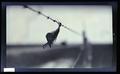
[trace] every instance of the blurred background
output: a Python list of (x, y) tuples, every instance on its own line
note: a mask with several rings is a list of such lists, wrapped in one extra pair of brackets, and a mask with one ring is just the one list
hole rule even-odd
[(61, 22), (64, 25), (70, 28), (75, 31), (80, 33), (80, 35), (77, 35), (71, 32), (65, 28), (61, 27), (59, 34), (56, 41), (54, 43), (52, 47), (53, 48), (46, 47), (44, 50), (41, 46), (47, 42), (46, 37), (45, 37), (48, 32), (51, 32), (57, 29), (58, 25), (50, 20), (46, 19), (45, 17), (34, 12), (22, 6), (17, 5), (17, 6), (13, 5), (11, 6), (7, 6), (7, 10), (6, 14), (7, 18), (6, 17), (7, 29), (6, 33), (7, 43), (7, 63), (6, 67), (18, 67), (49, 68), (74, 68), (78, 67), (85, 68), (107, 68), (116, 67), (114, 57), (117, 54), (114, 54), (113, 42), (112, 23), (112, 8), (111, 6), (107, 6), (83, 5), (29, 5), (34, 9), (40, 11), (56, 20)]

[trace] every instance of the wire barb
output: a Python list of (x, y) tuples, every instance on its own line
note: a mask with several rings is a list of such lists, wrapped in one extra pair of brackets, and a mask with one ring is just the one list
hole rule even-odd
[(38, 10), (38, 14), (41, 14), (40, 10), (39, 12)]

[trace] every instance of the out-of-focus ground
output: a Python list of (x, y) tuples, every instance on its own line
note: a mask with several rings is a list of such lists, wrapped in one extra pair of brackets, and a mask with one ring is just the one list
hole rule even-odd
[[(9, 67), (23, 67), (40, 68), (69, 68), (76, 67), (87, 68), (87, 66), (91, 68), (111, 68), (116, 66), (115, 63), (114, 57), (112, 44), (92, 44), (90, 48), (91, 49), (87, 49), (83, 50), (82, 48), (84, 47), (80, 44), (76, 44), (78, 45), (55, 45), (51, 48), (47, 47), (44, 49), (39, 45), (33, 45), (13, 46), (7, 46), (7, 53), (6, 66)], [(87, 51), (91, 50), (90, 51), (90, 52)], [(88, 60), (85, 59), (88, 58)], [(89, 59), (90, 57), (90, 61)], [(89, 53), (86, 53), (87, 52)], [(81, 57), (78, 57), (79, 56)]]

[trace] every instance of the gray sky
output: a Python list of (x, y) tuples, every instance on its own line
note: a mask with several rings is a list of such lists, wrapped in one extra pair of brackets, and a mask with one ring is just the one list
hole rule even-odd
[[(80, 33), (82, 33), (83, 28), (84, 26), (86, 30), (86, 34), (88, 38), (91, 43), (111, 43), (113, 42), (112, 29), (112, 7), (110, 6), (97, 6), (91, 5), (87, 6), (83, 5), (45, 5), (41, 5), (37, 6), (29, 6), (37, 10), (39, 10), (43, 12), (45, 14), (59, 21), (64, 25)], [(46, 33), (53, 31), (58, 27), (58, 25), (50, 20), (47, 20), (44, 16), (38, 15), (38, 14), (27, 9), (25, 9), (21, 6), (8, 6), (7, 9), (7, 29), (6, 33), (7, 39), (7, 44), (34, 44), (45, 43), (47, 42), (45, 37)], [(57, 39), (55, 43), (60, 43), (63, 41), (67, 41), (69, 44), (74, 43), (82, 43), (82, 36), (83, 35), (79, 36), (69, 31), (62, 27), (61, 28), (61, 29)]]

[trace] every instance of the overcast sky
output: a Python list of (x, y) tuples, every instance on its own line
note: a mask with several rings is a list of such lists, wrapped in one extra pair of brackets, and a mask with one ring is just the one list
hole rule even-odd
[[(45, 5), (41, 5), (37, 6), (29, 6), (37, 10), (39, 10), (43, 12), (45, 14), (59, 21), (64, 25), (80, 33), (82, 33), (83, 28), (85, 28), (87, 37), (90, 42), (93, 43), (111, 43), (113, 42), (112, 29), (112, 7), (110, 6), (97, 6), (91, 5), (87, 6), (83, 5)], [(58, 25), (50, 20), (47, 20), (45, 17), (38, 14), (34, 12), (27, 9), (25, 9), (21, 6), (8, 6), (7, 9), (7, 26), (6, 32), (7, 40), (7, 44), (36, 44), (45, 43), (47, 42), (45, 37), (46, 33), (53, 31), (58, 27)], [(65, 41), (70, 44), (73, 43), (82, 43), (82, 35), (80, 36), (77, 35), (65, 29), (66, 28), (61, 27), (61, 29), (57, 39), (55, 43), (60, 43), (63, 41)]]

